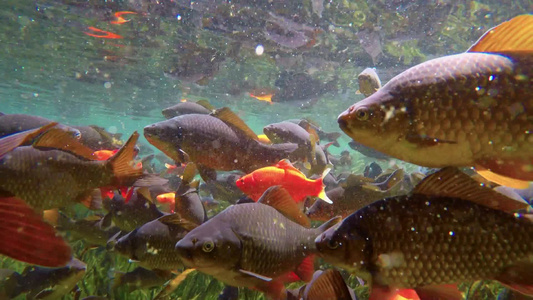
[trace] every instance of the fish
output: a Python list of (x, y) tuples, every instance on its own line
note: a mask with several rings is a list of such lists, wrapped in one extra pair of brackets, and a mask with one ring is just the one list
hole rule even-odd
[(122, 135), (121, 133), (114, 133), (114, 134), (107, 132), (104, 128), (94, 125), (88, 126), (70, 126), (79, 131), (81, 135), (80, 142), (84, 145), (90, 148), (95, 151), (102, 150), (111, 150), (118, 149), (124, 144), (120, 139)]
[[(126, 204), (124, 197), (117, 192), (112, 199), (104, 199), (103, 206), (109, 213), (103, 218), (111, 220), (117, 227), (126, 232), (129, 232), (139, 227), (148, 222), (156, 219), (164, 215), (150, 199), (154, 199), (150, 194), (150, 188), (134, 188), (130, 199)], [(105, 222), (110, 223), (107, 220)]]
[(196, 173), (196, 166), (192, 163), (187, 163), (182, 180), (175, 193), (168, 193), (157, 196), (159, 202), (164, 199), (171, 205), (171, 212), (178, 214), (183, 218), (195, 224), (201, 224), (207, 221), (207, 214), (198, 192), (199, 181), (193, 180)]
[(340, 145), (337, 140), (337, 139), (341, 137), (343, 135), (339, 132), (327, 132), (323, 130), (314, 122), (308, 119), (288, 119), (290, 120), (286, 120), (286, 121), (298, 124), (299, 125), (304, 129), (311, 128), (315, 131), (316, 131), (319, 137), (319, 140), (324, 141), (328, 141), (333, 142), (335, 143), (331, 144), (337, 147), (340, 147)]
[(236, 181), (244, 174), (231, 172), (232, 173), (226, 173), (218, 174), (216, 180), (210, 180), (205, 183), (205, 189), (212, 195), (214, 199), (227, 202), (233, 204), (240, 198), (245, 195), (236, 185)]
[[(58, 129), (48, 131), (30, 146), (22, 146), (14, 149), (0, 158), (0, 175), (3, 179), (0, 183), (0, 196), (14, 196), (23, 200), (27, 204), (37, 210), (46, 210), (61, 207), (78, 202), (83, 202), (86, 206), (98, 208), (100, 199), (98, 188), (105, 187), (130, 185), (143, 176), (142, 169), (133, 168), (130, 163), (133, 159), (135, 143), (139, 137), (138, 133), (134, 133), (123, 147), (113, 156), (105, 161), (96, 161), (91, 149), (85, 147), (67, 133)], [(0, 149), (2, 146), (2, 140), (0, 140)]]
[(226, 55), (222, 52), (212, 48), (204, 48), (194, 43), (190, 42), (188, 43), (181, 43), (177, 45), (174, 50), (175, 55), (170, 57), (171, 62), (169, 63), (170, 67), (163, 72), (167, 77), (178, 79), (182, 82), (187, 83), (195, 83), (203, 85), (207, 84), (209, 79), (213, 77), (218, 72), (220, 63), (221, 63), (226, 59)]
[(163, 221), (166, 215), (157, 219), (151, 221), (137, 228), (115, 241), (111, 240), (107, 246), (114, 251), (132, 260), (142, 267), (153, 270), (174, 270), (181, 269), (183, 265), (174, 248), (175, 244), (187, 234), (188, 230), (179, 225)]
[(294, 143), (305, 149), (309, 154), (308, 161), (312, 162), (316, 161), (315, 154), (315, 149), (316, 145), (319, 140), (318, 134), (312, 129), (308, 129), (308, 131), (300, 126), (291, 122), (283, 121), (285, 122), (273, 123), (268, 125), (263, 128), (263, 133), (267, 136), (269, 140), (275, 143)]
[[(53, 122), (53, 121), (42, 117), (30, 115), (22, 114), (2, 114), (0, 117), (0, 138), (16, 133), (42, 127)], [(81, 132), (77, 129), (63, 124), (57, 123), (56, 127), (61, 130), (62, 130), (71, 134), (71, 136), (78, 139), (81, 138)], [(32, 143), (29, 140), (27, 144)]]
[(356, 300), (354, 291), (347, 285), (339, 271), (335, 269), (328, 269), (324, 271), (318, 270), (314, 273), (311, 281), (298, 289), (293, 291), (287, 290), (287, 300), (297, 300), (301, 299), (306, 300)]
[(276, 186), (268, 189), (260, 200), (256, 203), (246, 203), (231, 206), (215, 216), (205, 223), (193, 229), (176, 244), (176, 251), (187, 267), (194, 268), (200, 272), (210, 275), (230, 286), (239, 286), (257, 289), (266, 293), (276, 300), (280, 297), (283, 282), (300, 279), (308, 281), (314, 271), (312, 254), (316, 251), (312, 240), (320, 233), (339, 222), (341, 218), (335, 218), (315, 229), (310, 228), (310, 222), (300, 211), (288, 192), (281, 187)]
[(228, 171), (239, 170), (247, 173), (259, 168), (271, 165), (284, 158), (294, 158), (298, 160), (302, 156), (296, 144), (280, 144), (268, 145), (258, 141), (257, 135), (236, 115), (227, 108), (223, 108), (210, 115), (196, 114), (189, 114), (180, 116), (144, 127), (144, 135), (149, 142), (168, 156), (178, 162), (195, 162), (200, 174), (204, 181), (217, 179), (215, 170)]
[[(375, 185), (372, 181), (363, 179), (360, 181), (351, 180), (349, 176), (346, 183), (331, 189), (326, 192), (327, 196), (332, 200), (333, 204), (329, 205), (321, 201), (317, 201), (307, 209), (306, 214), (311, 220), (322, 221), (327, 221), (333, 216), (340, 216), (345, 217), (358, 210), (372, 203), (387, 197), (396, 196), (403, 193), (395, 187), (401, 183), (396, 174), (391, 174), (384, 180), (383, 184), (384, 188), (382, 189)], [(400, 175), (403, 180), (403, 169)]]
[(368, 97), (374, 93), (381, 88), (381, 81), (374, 68), (366, 68), (357, 77), (359, 85), (359, 90), (355, 94), (362, 94), (366, 97)]
[(162, 110), (162, 113), (165, 118), (168, 119), (182, 115), (189, 114), (208, 114), (212, 113), (215, 109), (207, 100), (200, 100), (196, 102), (182, 102)]
[(359, 143), (396, 158), (425, 167), (440, 168), (448, 166), (463, 167), (475, 167), (479, 174), (496, 183), (517, 188), (526, 188), (533, 179), (533, 138), (531, 134), (533, 110), (530, 100), (532, 96), (530, 87), (533, 81), (533, 55), (533, 15), (520, 15), (489, 30), (465, 53), (441, 57), (424, 62), (402, 72), (371, 96), (351, 106), (338, 117), (339, 126), (346, 134)]
[(117, 289), (121, 287), (127, 287), (128, 291), (131, 292), (138, 289), (148, 289), (163, 286), (167, 281), (171, 279), (173, 273), (167, 272), (150, 270), (141, 267), (137, 267), (131, 271), (125, 273), (123, 272), (116, 272), (114, 278), (113, 289)]
[(388, 155), (374, 149), (366, 146), (354, 140), (353, 140), (348, 143), (348, 144), (352, 149), (367, 157), (373, 158), (381, 160), (388, 160), (392, 158)]
[(337, 78), (333, 79), (330, 81), (325, 83), (318, 80), (305, 73), (298, 73), (283, 71), (278, 77), (275, 84), (280, 90), (274, 94), (271, 99), (272, 102), (286, 102), (306, 100), (314, 100), (326, 93), (336, 91)]
[(315, 241), (321, 257), (327, 262), (351, 272), (366, 282), (371, 291), (370, 299), (389, 299), (398, 291), (412, 289), (423, 299), (434, 299), (438, 297), (449, 299), (463, 299), (455, 285), (466, 281), (485, 280), (496, 280), (509, 287), (529, 295), (533, 295), (533, 223), (516, 211), (528, 207), (527, 203), (511, 199), (479, 184), (456, 168), (448, 166), (422, 180), (409, 195), (386, 198), (373, 203), (353, 213), (336, 226), (318, 236)]
[(303, 203), (307, 196), (313, 196), (321, 199), (327, 203), (332, 203), (325, 191), (323, 182), (323, 178), (329, 173), (330, 169), (326, 169), (320, 178), (313, 180), (308, 179), (302, 172), (297, 169), (287, 160), (282, 160), (272, 167), (266, 167), (258, 169), (238, 179), (236, 182), (237, 187), (251, 198), (256, 201), (261, 197), (266, 190), (272, 186), (280, 185), (287, 190), (296, 203)]
[(106, 246), (109, 239), (115, 236), (120, 232), (120, 228), (104, 223), (104, 218), (101, 216), (95, 215), (76, 220), (72, 219), (60, 211), (56, 228), (56, 230), (63, 232), (75, 240), (82, 240), (90, 246)]
[(374, 26), (368, 26), (357, 32), (357, 37), (362, 47), (365, 51), (371, 58), (374, 65), (378, 63), (383, 55), (381, 39), (381, 35), (379, 31)]
[(13, 299), (22, 294), (26, 294), (25, 299), (60, 299), (71, 291), (78, 281), (82, 279), (86, 272), (86, 263), (74, 258), (66, 266), (59, 268), (46, 268), (35, 266), (27, 266), (22, 273), (13, 272), (12, 274), (3, 280), (0, 280), (2, 288), (0, 288), (0, 297), (4, 296), (8, 299)]

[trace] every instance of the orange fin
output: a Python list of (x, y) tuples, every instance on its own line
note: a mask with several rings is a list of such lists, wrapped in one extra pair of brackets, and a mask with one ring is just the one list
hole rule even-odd
[(526, 202), (517, 201), (508, 197), (489, 188), (482, 186), (473, 179), (456, 168), (452, 167), (446, 167), (437, 172), (426, 177), (414, 188), (413, 193), (431, 196), (451, 197), (466, 200), (495, 209), (509, 212), (526, 208), (529, 206)]
[(188, 231), (190, 231), (199, 226), (201, 224), (197, 224), (190, 221), (181, 217), (179, 214), (171, 214), (159, 218), (158, 220), (162, 223), (168, 225), (177, 225), (187, 230)]
[(102, 208), (102, 193), (101, 189), (95, 189), (89, 194), (79, 200), (80, 203), (89, 209), (93, 210), (97, 210)]
[(33, 144), (33, 148), (51, 148), (69, 152), (80, 157), (84, 158), (88, 160), (96, 160), (97, 156), (95, 155), (93, 150), (82, 144), (78, 140), (72, 136), (72, 134), (63, 130), (59, 128), (52, 128), (39, 137)]
[(58, 225), (59, 216), (59, 212), (58, 208), (53, 208), (55, 209), (51, 209), (43, 211), (43, 220), (44, 220), (50, 224), (56, 226)]
[(486, 169), (480, 168), (476, 168), (476, 172), (482, 177), (489, 181), (493, 182), (500, 185), (514, 188), (519, 189), (524, 189), (528, 188), (530, 183), (527, 181), (520, 180), (511, 178), (498, 174), (497, 174)]
[(72, 254), (71, 249), (61, 236), (57, 235), (52, 226), (44, 221), (39, 214), (38, 214), (21, 199), (14, 197), (9, 197), (0, 199), (0, 253), (14, 259), (28, 263), (49, 267), (60, 267), (64, 266), (71, 260)]
[(273, 186), (266, 190), (258, 201), (260, 203), (271, 206), (277, 210), (286, 217), (295, 222), (307, 228), (310, 228), (311, 224), (309, 219), (299, 208), (292, 197), (286, 189), (280, 186)]
[(300, 297), (304, 299), (327, 299), (350, 300), (354, 299), (340, 272), (335, 269), (330, 269), (323, 271), (316, 271), (313, 275), (312, 281), (308, 283)]
[[(168, 283), (159, 293), (154, 299), (163, 299), (165, 298), (178, 288), (181, 283), (194, 271), (196, 271), (197, 270), (190, 268), (192, 269), (187, 269), (182, 272)], [(160, 275), (161, 277), (161, 274), (157, 274)]]
[(291, 170), (301, 174), (303, 175), (303, 173), (292, 165), (292, 163), (287, 159), (282, 159), (284, 160), (280, 160), (275, 166), (276, 167), (287, 170)]
[(42, 133), (57, 125), (57, 122), (53, 122), (38, 128), (29, 130), (17, 133), (4, 137), (0, 139), (0, 157), (4, 156), (7, 153), (19, 146), (30, 141)]
[(415, 290), (411, 289), (392, 289), (384, 287), (373, 286), (370, 295), (369, 300), (419, 300), (421, 299), (418, 295)]
[(308, 282), (313, 278), (313, 274), (315, 270), (314, 266), (315, 256), (316, 255), (311, 255), (307, 257), (302, 261), (302, 262), (297, 268), (294, 273), (303, 281)]
[(258, 140), (257, 136), (251, 128), (239, 117), (232, 111), (228, 107), (224, 107), (215, 111), (212, 115), (223, 121), (223, 122), (236, 129), (242, 132), (251, 139)]
[(497, 280), (503, 284), (511, 289), (528, 296), (533, 296), (533, 262), (529, 261), (520, 262), (513, 266), (509, 267), (501, 274), (495, 278)]
[(204, 99), (197, 101), (196, 103), (207, 109), (211, 111), (214, 111), (216, 108), (212, 105), (210, 104), (208, 100), (202, 100)]
[(454, 300), (463, 300), (463, 295), (455, 284), (446, 284), (444, 285), (436, 285), (420, 287), (415, 289), (420, 299), (433, 299)]
[(191, 162), (187, 163), (183, 172), (182, 179), (185, 183), (189, 183), (193, 181), (195, 174), (196, 176), (197, 169), (195, 164)]
[[(142, 168), (135, 168), (133, 164), (133, 159), (137, 153), (134, 148), (139, 136), (139, 134), (135, 131), (128, 140), (122, 148), (113, 156), (107, 160), (107, 163), (111, 164), (111, 165), (115, 179), (119, 182), (126, 180), (135, 180), (140, 177), (143, 173)], [(123, 186), (129, 184), (120, 184), (114, 183), (115, 186)]]
[(486, 159), (475, 161), (476, 166), (476, 170), (487, 170), (500, 175), (514, 179), (525, 181), (533, 181), (533, 159), (529, 158), (519, 159), (508, 159), (490, 158)]
[(533, 15), (529, 14), (526, 14), (517, 16), (510, 20), (502, 23), (486, 32), (474, 45), (467, 50), (467, 52), (495, 52), (518, 51), (533, 51)]

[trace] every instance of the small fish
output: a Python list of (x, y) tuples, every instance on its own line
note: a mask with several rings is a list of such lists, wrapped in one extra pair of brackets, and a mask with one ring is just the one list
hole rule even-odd
[(150, 188), (133, 188), (130, 200), (126, 203), (125, 198), (117, 192), (112, 199), (104, 199), (103, 206), (108, 212), (105, 218), (107, 219), (111, 219), (115, 225), (125, 232), (131, 231), (150, 221), (154, 220), (164, 215), (150, 199), (153, 199), (150, 193)]
[(104, 224), (104, 218), (96, 215), (77, 220), (74, 220), (65, 215), (64, 213), (60, 212), (56, 228), (58, 231), (66, 233), (74, 240), (82, 240), (91, 246), (97, 245), (98, 246), (106, 246), (109, 239), (116, 235), (120, 230), (117, 226), (109, 226), (112, 224)]
[(164, 216), (160, 218), (146, 223), (130, 232), (116, 241), (110, 241), (110, 246), (112, 246), (113, 250), (129, 258), (134, 261), (140, 266), (150, 269), (167, 270), (175, 270), (183, 267), (181, 259), (177, 256), (174, 248), (175, 244), (185, 236), (188, 231), (181, 226), (168, 222), (164, 222)]
[(196, 102), (183, 102), (164, 109), (162, 111), (163, 116), (167, 119), (171, 119), (171, 118), (187, 114), (208, 114), (212, 113), (215, 109), (207, 100), (200, 100)]
[(116, 19), (117, 20), (110, 21), (111, 24), (120, 25), (128, 22), (131, 21), (126, 19), (121, 15), (132, 14), (137, 14), (137, 13), (129, 11), (118, 11), (120, 12), (115, 12), (114, 15)]
[(266, 101), (264, 102), (272, 103), (272, 97), (275, 95), (273, 94), (266, 94), (262, 95), (260, 94), (258, 95), (251, 93), (250, 92), (249, 96), (261, 101)]
[[(72, 259), (66, 266), (59, 268), (45, 268), (34, 266), (27, 266), (21, 274), (14, 272), (2, 282), (3, 290), (8, 299), (13, 299), (22, 294), (26, 294), (25, 299), (60, 299), (67, 294), (73, 289), (77, 282), (83, 278), (86, 272), (86, 264), (76, 259)], [(0, 296), (3, 294), (0, 291)]]
[(447, 56), (427, 61), (411, 68), (396, 76), (374, 94), (355, 104), (339, 115), (338, 122), (342, 130), (359, 143), (399, 159), (426, 167), (439, 168), (447, 166), (474, 167), (484, 177), (499, 184), (519, 188), (526, 188), (533, 179), (533, 135), (531, 134), (533, 111), (530, 101), (532, 94), (530, 87), (533, 81), (532, 55), (533, 51), (533, 15), (520, 15), (491, 29), (484, 35), (465, 53)]
[(279, 299), (283, 282), (292, 281), (300, 279), (308, 281), (314, 271), (312, 255), (316, 252), (312, 240), (321, 232), (339, 222), (340, 218), (335, 218), (316, 229), (311, 229), (309, 220), (303, 215), (286, 190), (277, 186), (269, 189), (257, 203), (246, 203), (231, 206), (200, 226), (192, 230), (181, 240), (176, 245), (176, 251), (186, 265), (199, 271), (213, 276), (217, 279), (231, 286), (240, 286), (257, 289), (267, 293), (275, 299)]
[(90, 31), (84, 31), (83, 33), (89, 36), (97, 38), (112, 39), (123, 39), (123, 36), (116, 34), (112, 32), (102, 30), (98, 28), (91, 26), (90, 26), (86, 28)]
[(317, 237), (315, 241), (321, 257), (327, 262), (350, 271), (367, 282), (371, 289), (371, 299), (389, 299), (396, 294), (396, 290), (414, 289), (422, 299), (463, 299), (457, 288), (452, 286), (465, 281), (486, 280), (496, 280), (511, 288), (533, 296), (533, 224), (530, 220), (512, 212), (527, 207), (527, 203), (508, 198), (488, 188), (481, 186), (467, 175), (451, 166), (426, 177), (409, 195), (387, 198), (373, 203), (345, 218), (342, 223)]
[(374, 68), (367, 68), (361, 72), (357, 77), (359, 85), (359, 90), (355, 93), (363, 94), (366, 98), (373, 94), (379, 89), (381, 88), (381, 81)]
[(338, 147), (340, 146), (337, 140), (337, 139), (343, 135), (339, 132), (327, 132), (321, 129), (321, 127), (317, 125), (314, 121), (307, 119), (290, 119), (286, 121), (290, 122), (295, 123), (299, 125), (304, 129), (311, 128), (318, 133), (319, 139), (319, 140), (324, 141), (326, 141), (335, 142), (331, 145)]
[(236, 115), (227, 108), (221, 108), (211, 115), (195, 114), (184, 115), (150, 125), (144, 128), (144, 134), (148, 141), (177, 162), (194, 162), (198, 169), (204, 181), (217, 179), (215, 170), (229, 171), (238, 170), (249, 172), (259, 168), (271, 165), (284, 158), (300, 158), (301, 154), (296, 144), (282, 144), (268, 145), (258, 141), (257, 135)]
[(356, 300), (354, 291), (348, 287), (341, 274), (337, 269), (328, 269), (324, 271), (318, 270), (314, 273), (311, 281), (297, 290), (293, 291), (287, 291), (287, 300), (332, 300)]
[(114, 133), (114, 134), (107, 132), (104, 128), (94, 125), (88, 126), (72, 126), (72, 128), (77, 129), (81, 133), (81, 137), (79, 141), (84, 145), (90, 148), (95, 151), (101, 150), (112, 149), (117, 149), (124, 144), (120, 139), (122, 135), (121, 133)]
[(330, 171), (329, 167), (322, 175), (322, 177), (315, 180), (308, 179), (302, 172), (297, 169), (287, 160), (283, 160), (271, 167), (266, 167), (258, 169), (240, 178), (236, 182), (236, 186), (251, 198), (257, 201), (268, 188), (279, 185), (286, 189), (293, 198), (296, 203), (303, 203), (307, 196), (311, 196), (318, 197), (328, 203), (333, 203), (326, 194), (324, 188), (323, 179)]
[[(0, 117), (0, 138), (20, 132), (39, 128), (44, 126), (53, 122), (53, 121), (48, 119), (37, 116), (21, 114), (2, 114)], [(65, 125), (57, 123), (56, 127), (66, 132), (70, 133), (72, 137), (79, 139), (81, 137), (81, 133), (78, 129)], [(33, 141), (29, 141), (24, 145), (29, 145)]]
[(138, 267), (133, 270), (125, 273), (123, 272), (116, 272), (114, 277), (113, 290), (124, 286), (127, 287), (128, 291), (131, 292), (138, 289), (148, 289), (163, 286), (167, 281), (171, 279), (173, 273), (162, 271), (156, 271), (147, 269), (140, 267)]
[(273, 143), (294, 143), (305, 149), (305, 151), (309, 153), (308, 162), (316, 162), (315, 153), (315, 149), (316, 145), (319, 140), (318, 134), (313, 129), (309, 128), (307, 130), (298, 125), (291, 122), (283, 121), (285, 122), (273, 123), (268, 125), (263, 128), (264, 133)]
[(235, 173), (226, 173), (218, 174), (216, 180), (210, 180), (205, 183), (205, 188), (213, 197), (215, 199), (233, 204), (240, 198), (244, 196), (244, 194), (236, 185), (237, 180), (245, 174), (241, 173)]

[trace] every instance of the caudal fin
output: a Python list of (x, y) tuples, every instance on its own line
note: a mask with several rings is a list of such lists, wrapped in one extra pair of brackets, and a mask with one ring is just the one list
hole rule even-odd
[(111, 164), (115, 180), (112, 183), (113, 186), (130, 186), (134, 181), (144, 174), (142, 168), (136, 168), (133, 162), (133, 160), (136, 154), (135, 145), (138, 139), (139, 135), (137, 132), (134, 132), (123, 147), (113, 156), (109, 158), (108, 163)]
[(58, 236), (52, 226), (44, 221), (40, 215), (38, 214), (21, 199), (14, 197), (0, 198), (0, 254), (5, 255), (17, 260), (32, 264), (48, 267), (61, 267), (66, 265), (71, 259), (72, 254), (69, 245), (64, 241), (62, 237)]
[(324, 171), (320, 179), (318, 180), (321, 185), (321, 189), (318, 195), (319, 198), (327, 203), (332, 204), (333, 202), (327, 195), (325, 191), (325, 186), (323, 183), (323, 179), (327, 176), (331, 169), (332, 168), (328, 166)]

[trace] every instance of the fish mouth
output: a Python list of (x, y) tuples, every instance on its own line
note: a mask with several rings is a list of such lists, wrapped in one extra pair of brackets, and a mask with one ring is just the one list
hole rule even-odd
[(175, 248), (176, 251), (178, 255), (185, 265), (189, 266), (193, 265), (192, 244), (191, 242), (183, 240), (181, 240), (176, 243)]
[(349, 131), (348, 130), (348, 125), (349, 121), (351, 118), (350, 114), (353, 109), (352, 108), (353, 106), (343, 112), (339, 115), (337, 121), (339, 125), (340, 128), (345, 132)]

